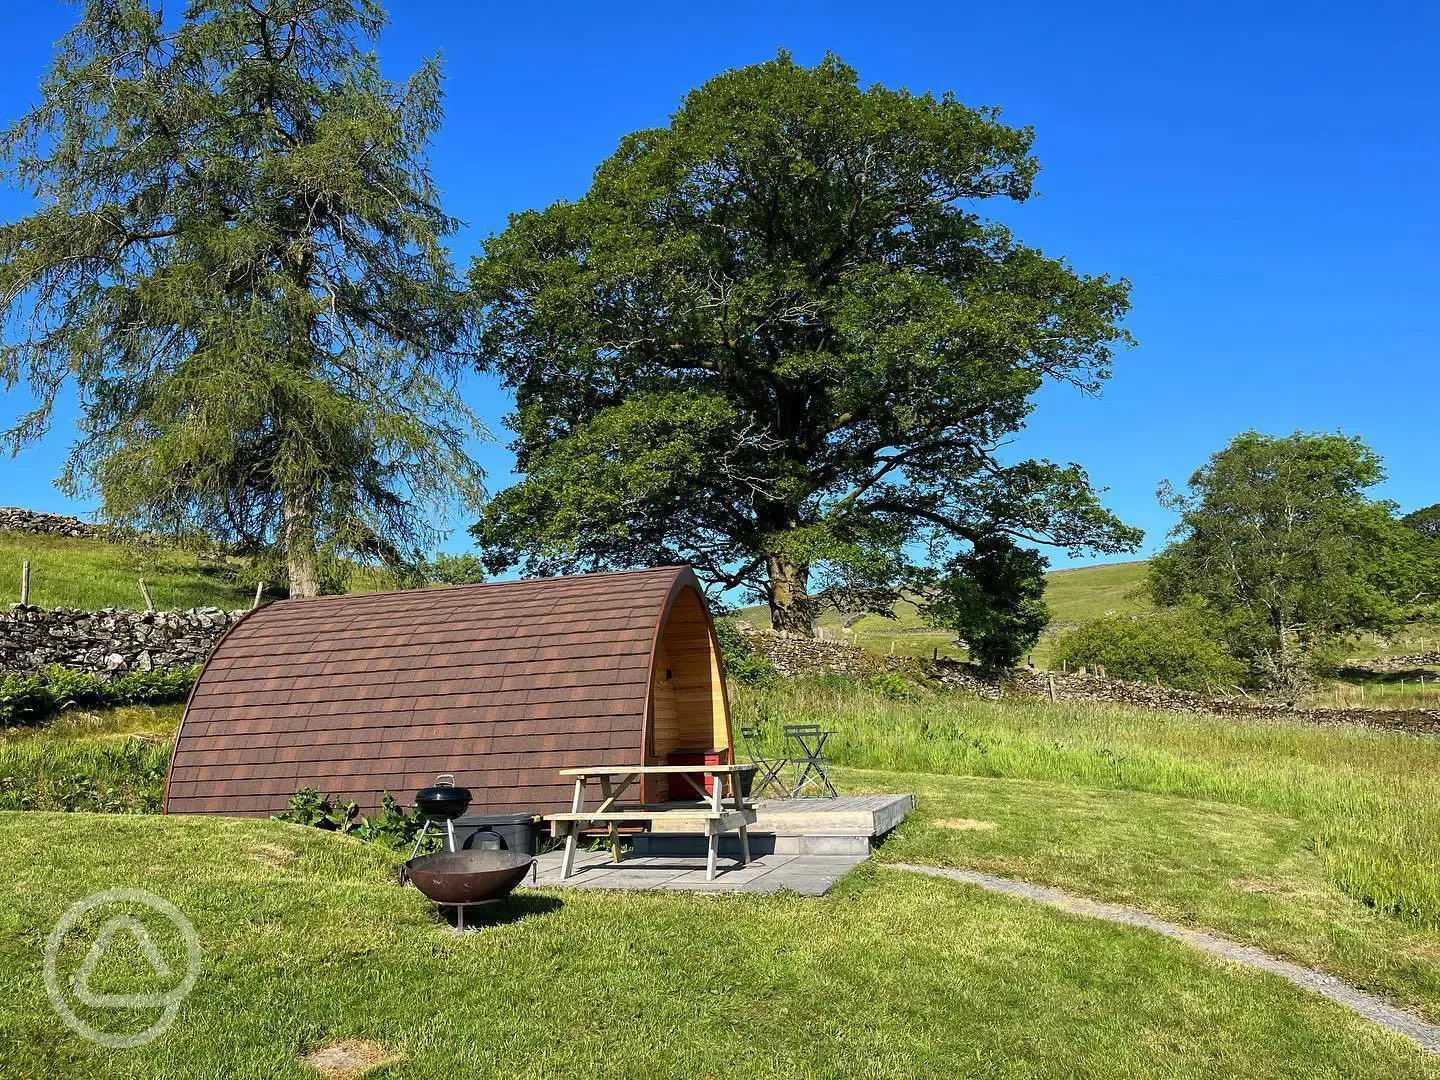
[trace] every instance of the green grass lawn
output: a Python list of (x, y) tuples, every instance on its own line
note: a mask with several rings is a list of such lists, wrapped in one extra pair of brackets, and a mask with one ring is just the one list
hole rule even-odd
[[(1006, 872), (1107, 900), (1133, 903), (1155, 914), (1215, 929), (1391, 993), (1437, 1020), (1440, 1015), (1440, 739), (1368, 729), (1199, 717), (1109, 706), (983, 700), (947, 695), (900, 703), (834, 680), (810, 680), (738, 695), (734, 719), (776, 732), (784, 721), (814, 721), (835, 732), (827, 748), (839, 763), (885, 775), (846, 779), (872, 790), (908, 784), (927, 798), (886, 856)], [(932, 825), (945, 817), (995, 823), (998, 828), (967, 831)]]
[[(428, 1076), (463, 1067), (478, 1075), (1145, 1077), (1437, 1077), (1440, 1065), (1338, 1008), (1273, 979), (1210, 960), (1175, 942), (885, 867), (899, 861), (971, 868), (1057, 887), (1219, 933), (1337, 975), (1440, 1021), (1440, 740), (1388, 732), (935, 695), (904, 703), (829, 678), (737, 693), (735, 723), (815, 721), (835, 730), (830, 745), (843, 791), (915, 791), (920, 804), (876, 857), (827, 898), (544, 892), (516, 901), (499, 924), (463, 938), (440, 927), (419, 895), (391, 884), (396, 857), (380, 848), (274, 823), (86, 814), (0, 813), (0, 871), (14, 899), (0, 915), (0, 1047), (0, 1076), (306, 1076), (294, 1056), (335, 1038), (369, 1038), (403, 1057), (375, 1076)], [(43, 938), (69, 902), (100, 888), (132, 885), (163, 894), (194, 920), (206, 949), (201, 981), (170, 1035), (119, 1057), (78, 1042), (57, 1024), (37, 986)], [(66, 714), (51, 728), (0, 743), (0, 774), (39, 788), (94, 773), (97, 797), (157, 790), (177, 708)], [(416, 1007), (431, 985), (468, 997), (464, 1010)]]
[(968, 868), (1061, 888), (1089, 897), (1129, 905), (1187, 926), (1204, 928), (1334, 974), (1396, 999), (1433, 1019), (1440, 1019), (1440, 931), (1412, 920), (1393, 918), (1356, 899), (1337, 884), (1302, 821), (1266, 810), (1207, 801), (1025, 780), (859, 772), (844, 774), (847, 788), (888, 791), (903, 783), (920, 795), (920, 807), (881, 851), (882, 860)]
[[(396, 857), (374, 846), (277, 823), (89, 815), (0, 814), (0, 872), (10, 885), (0, 921), (0, 1077), (310, 1077), (295, 1056), (340, 1038), (370, 1039), (400, 1057), (370, 1077), (500, 1076), (572, 1077), (851, 1077), (1440, 1078), (1440, 1063), (1335, 1005), (1271, 977), (1215, 962), (1179, 943), (951, 884), (867, 866), (827, 897), (527, 892), (497, 913), (497, 924), (463, 936), (442, 927), (417, 892), (394, 883)], [(119, 886), (145, 888), (173, 901), (196, 926), (202, 952), (198, 981), (167, 1035), (137, 1050), (104, 1050), (79, 1040), (57, 1022), (41, 986), (40, 957), (47, 934), (69, 904), (95, 890)], [(117, 947), (96, 969), (89, 986), (96, 992), (133, 991), (130, 954)], [(62, 970), (79, 961), (84, 941), (61, 955)]]

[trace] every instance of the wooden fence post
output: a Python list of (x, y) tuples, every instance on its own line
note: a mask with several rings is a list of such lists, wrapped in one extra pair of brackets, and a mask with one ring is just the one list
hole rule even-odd
[(145, 602), (145, 611), (150, 612), (154, 611), (155, 607), (143, 577), (139, 581), (139, 587)]
[(29, 560), (22, 561), (20, 595), (20, 604), (24, 605), (28, 605), (29, 601), (30, 581), (30, 575), (31, 565)]

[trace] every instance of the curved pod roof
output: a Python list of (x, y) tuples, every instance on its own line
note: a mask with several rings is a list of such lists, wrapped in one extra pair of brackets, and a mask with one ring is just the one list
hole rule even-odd
[[(475, 809), (549, 811), (568, 807), (571, 787), (556, 771), (574, 765), (646, 763), (688, 737), (728, 748), (729, 730), (722, 669), (702, 591), (688, 566), (279, 602), (252, 612), (224, 634), (197, 679), (179, 729), (166, 788), (166, 812), (265, 815), (282, 811), (298, 788), (313, 787), (372, 812), (387, 789), (405, 801), (447, 771), (475, 793)], [(654, 730), (657, 711), (667, 731)]]

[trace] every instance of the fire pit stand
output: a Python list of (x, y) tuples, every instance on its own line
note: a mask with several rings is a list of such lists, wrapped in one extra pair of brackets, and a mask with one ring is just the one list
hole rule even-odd
[(470, 850), (457, 852), (441, 852), (408, 861), (403, 868), (404, 877), (437, 906), (457, 908), (457, 929), (464, 929), (466, 909), (495, 903), (507, 897), (533, 866), (533, 857), (527, 854), (495, 850)]

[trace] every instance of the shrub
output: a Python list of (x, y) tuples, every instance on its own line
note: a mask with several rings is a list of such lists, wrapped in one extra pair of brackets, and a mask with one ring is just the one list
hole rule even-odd
[(8, 674), (0, 677), (0, 720), (9, 726), (35, 722), (54, 711), (53, 700), (41, 675), (28, 675)]
[(325, 794), (312, 787), (305, 787), (298, 790), (290, 799), (288, 809), (275, 816), (277, 820), (328, 831), (351, 832), (358, 828), (358, 807), (353, 801), (334, 805)]
[[(406, 810), (388, 790), (382, 794), (382, 812), (374, 818), (361, 817), (354, 834), (365, 840), (378, 843), (394, 850), (408, 853), (413, 847), (424, 825), (424, 819), (416, 809)], [(428, 834), (420, 853), (427, 853), (439, 848), (441, 841), (441, 832), (437, 830)]]
[(134, 672), (108, 679), (90, 673), (54, 666), (32, 674), (7, 674), (0, 677), (0, 725), (13, 726), (36, 724), (67, 708), (84, 705), (114, 705), (155, 704), (183, 699), (193, 684), (199, 669), (198, 665), (173, 671)]
[(1106, 616), (1085, 622), (1060, 637), (1053, 659), (1073, 667), (1104, 667), (1108, 676), (1134, 681), (1158, 682), (1177, 688), (1208, 691), (1240, 682), (1245, 676), (1245, 666), (1226, 650), (1225, 646), (1196, 613), (1187, 609), (1171, 609), (1144, 616)]
[[(373, 819), (359, 815), (355, 802), (336, 803), (316, 788), (308, 787), (299, 790), (291, 797), (288, 810), (276, 816), (276, 820), (343, 833), (399, 851), (408, 852), (412, 848), (424, 825), (424, 818), (414, 809), (407, 811), (389, 791), (382, 793), (382, 812)], [(428, 834), (420, 853), (428, 853), (441, 847), (441, 831)]]
[(740, 685), (761, 686), (773, 683), (778, 677), (778, 673), (770, 661), (757, 651), (731, 619), (719, 619), (715, 621), (716, 636), (727, 676)]

